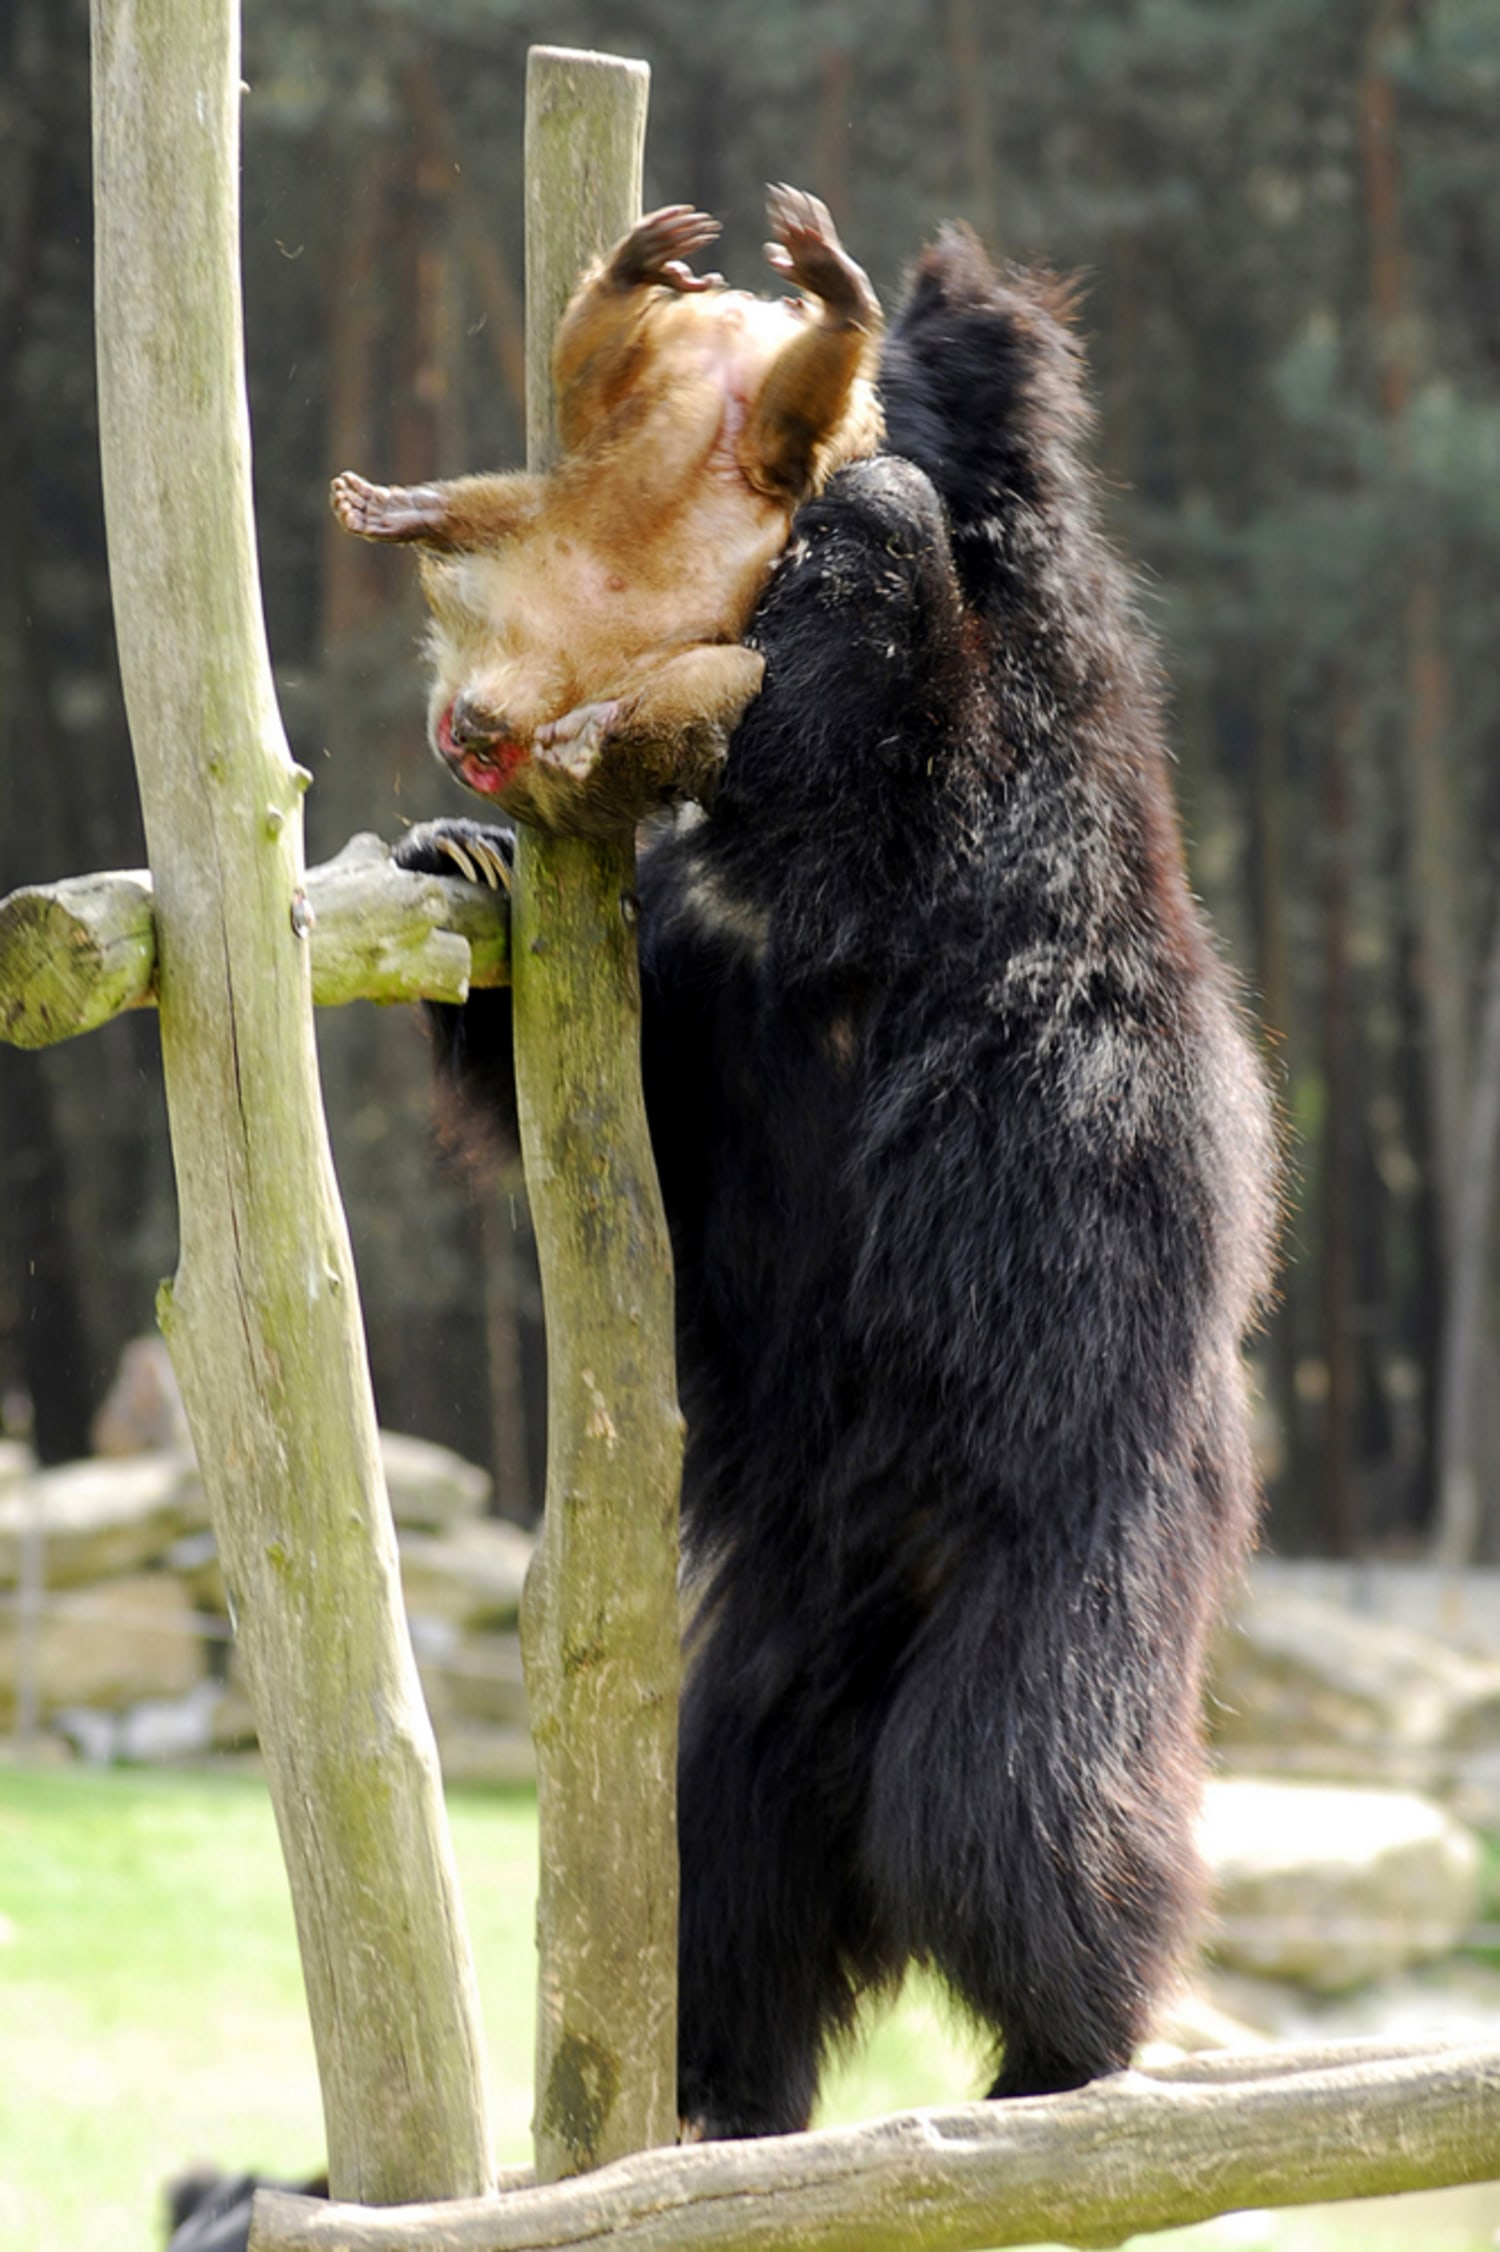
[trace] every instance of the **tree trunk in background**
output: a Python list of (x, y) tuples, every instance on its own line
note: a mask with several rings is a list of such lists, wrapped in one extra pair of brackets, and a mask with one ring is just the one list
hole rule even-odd
[(1325, 781), (1322, 1047), (1325, 1100), (1322, 1146), (1322, 1262), (1324, 1359), (1326, 1371), (1320, 1513), (1324, 1547), (1330, 1555), (1354, 1554), (1359, 1533), (1355, 1472), (1356, 1382), (1353, 1176), (1356, 1132), (1349, 964), (1351, 826), (1348, 765), (1349, 698), (1341, 694), (1327, 744)]
[(391, 419), (389, 463), (381, 478), (398, 483), (416, 483), (435, 474), (451, 474), (458, 465), (443, 461), (452, 371), (446, 361), (450, 193), (451, 171), (422, 128), (410, 96), (413, 85), (422, 88), (421, 65), (413, 64), (401, 76), (403, 115), (414, 119), (416, 131), (403, 137), (395, 195), (395, 236), (391, 258), (396, 316), (388, 329), (394, 346), (396, 410)]
[(999, 257), (1002, 248), (1000, 203), (994, 149), (994, 131), (987, 90), (984, 52), (974, 0), (948, 0), (946, 21), (957, 120), (963, 155), (962, 198), (967, 216), (993, 257)]
[[(512, 278), (497, 237), (477, 205), (462, 164), (459, 141), (442, 101), (430, 60), (423, 55), (410, 63), (402, 79), (404, 101), (443, 180), (451, 214), (449, 271), (447, 277), (447, 316), (452, 323), (462, 298), (454, 268), (461, 264), (469, 273), (483, 303), (491, 366), (511, 402), (518, 427), (525, 423), (525, 360), (524, 297)], [(462, 438), (462, 402), (457, 384), (447, 387), (451, 411), (447, 434), (451, 458), (441, 462), (441, 473), (451, 475), (472, 469)], [(445, 365), (452, 376), (464, 365), (461, 328), (450, 325)]]
[(846, 44), (825, 47), (819, 63), (819, 100), (813, 152), (812, 187), (827, 204), (839, 228), (845, 229), (849, 221), (848, 161), (850, 128), (849, 103), (852, 74), (851, 54)]
[[(385, 244), (385, 187), (390, 158), (383, 138), (371, 138), (347, 152), (340, 172), (347, 184), (342, 246), (334, 285), (328, 292), (328, 429), (326, 467), (330, 476), (349, 467), (371, 474), (376, 452), (374, 390), (377, 350), (385, 320), (381, 275)], [(377, 567), (382, 559), (370, 544), (348, 536), (327, 509), (323, 513), (323, 645), (335, 653), (351, 632), (370, 623), (385, 608), (388, 582)]]
[[(1422, 1054), (1441, 1268), (1436, 1298), (1442, 1310), (1435, 1352), (1436, 1390), (1426, 1403), (1433, 1495), (1457, 1491), (1469, 1470), (1444, 1454), (1457, 1434), (1472, 1431), (1472, 1411), (1448, 1405), (1455, 1393), (1450, 1329), (1461, 1245), (1457, 1203), (1464, 1164), (1468, 1040), (1466, 948), (1452, 871), (1457, 864), (1447, 738), (1447, 665), (1439, 627), (1439, 602), (1430, 561), (1417, 554), (1403, 622), (1406, 699), (1403, 770), (1408, 839), (1407, 884), (1415, 946), (1414, 971), (1422, 1012)], [(1375, 0), (1358, 92), (1360, 141), (1369, 254), (1371, 318), (1381, 411), (1388, 428), (1393, 465), (1398, 477), (1410, 462), (1409, 418), (1416, 375), (1415, 315), (1404, 243), (1395, 63), (1410, 21), (1409, 0)]]
[(1500, 1127), (1500, 916), (1497, 912), (1492, 933), (1464, 1150), (1456, 1190), (1456, 1239), (1445, 1325), (1446, 1348), (1438, 1424), (1440, 1480), (1436, 1554), (1442, 1562), (1456, 1567), (1475, 1561), (1484, 1520), (1476, 1465), (1475, 1391), (1485, 1347), (1485, 1302)]
[[(1287, 1106), (1294, 1063), (1292, 1047), (1294, 1016), (1290, 934), (1291, 880), (1287, 847), (1288, 784), (1286, 742), (1288, 715), (1270, 665), (1262, 671), (1253, 711), (1254, 740), (1252, 754), (1253, 913), (1258, 981), (1253, 1007), (1270, 1082), (1278, 1105)], [(1293, 1274), (1285, 1275), (1279, 1316), (1268, 1325), (1262, 1348), (1267, 1400), (1279, 1431), (1281, 1455), (1265, 1469), (1274, 1509), (1314, 1490), (1315, 1470), (1305, 1462), (1304, 1415), (1297, 1393), (1298, 1325), (1294, 1317)], [(1307, 1546), (1310, 1526), (1299, 1522), (1288, 1529), (1297, 1546)]]

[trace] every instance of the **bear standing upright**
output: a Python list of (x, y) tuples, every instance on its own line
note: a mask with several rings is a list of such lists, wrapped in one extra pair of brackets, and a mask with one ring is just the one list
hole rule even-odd
[[(850, 2025), (859, 1993), (927, 1962), (996, 2035), (996, 2095), (1068, 2088), (1126, 2064), (1181, 1953), (1194, 1913), (1204, 1639), (1256, 1514), (1240, 1344), (1266, 1283), (1274, 1197), (1272, 1136), (1262, 1084), (1184, 870), (1167, 774), (1154, 657), (1095, 518), (1078, 354), (1054, 285), (996, 274), (970, 236), (952, 229), (921, 259), (881, 363), (889, 453), (842, 470), (801, 513), (753, 627), (766, 684), (735, 734), (713, 811), (681, 817), (643, 854), (640, 874), (645, 1092), (677, 1262), (686, 1544), (698, 1594), (681, 1725), (681, 2112), (698, 2133), (742, 2136), (805, 2126), (827, 2043)], [(510, 1102), (507, 996), (482, 994), (434, 1016), (442, 1062), (480, 1107)], [(447, 867), (441, 837), (496, 833), (433, 823), (400, 848), (406, 865)]]

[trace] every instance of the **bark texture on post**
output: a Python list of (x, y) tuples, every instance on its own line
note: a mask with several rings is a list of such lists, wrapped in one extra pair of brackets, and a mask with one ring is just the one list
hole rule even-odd
[[(677, 1511), (682, 1429), (676, 1402), (672, 1262), (641, 1095), (633, 842), (562, 839), (521, 831), (511, 909), (515, 1042), (523, 1153), (541, 1264), (549, 1347), (548, 1462), (544, 1531), (527, 1589), (522, 1634), (538, 1767), (541, 1844), (535, 2142), (538, 2179), (549, 2181), (676, 2137), (676, 1939)], [(529, 66), (526, 152), (529, 466), (540, 470), (554, 458), (550, 341), (581, 270), (638, 217), (648, 80), (645, 65), (559, 50), (533, 49)]]
[(280, 729), (264, 638), (253, 536), (238, 276), (239, 15), (233, 0), (94, 0), (94, 118), (100, 423), (110, 560), (121, 663), (154, 875), (162, 1050), (180, 1207), (180, 1266), (161, 1303), (204, 1476), (289, 1870), (324, 2096), (332, 2181), (338, 2195), (372, 2204), (483, 2192), (492, 2178), (474, 1978), (458, 1898), (431, 1734), (406, 1634), (347, 1234), (330, 1161), (316, 1070), (302, 865), (301, 787)]

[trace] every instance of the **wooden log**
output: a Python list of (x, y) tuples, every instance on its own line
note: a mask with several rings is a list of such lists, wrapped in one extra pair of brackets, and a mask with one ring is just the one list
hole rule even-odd
[(93, 0), (94, 156), (100, 431), (110, 565), (121, 667), (154, 879), (162, 1056), (180, 1211), (180, 1264), (160, 1303), (205, 1484), (287, 1864), (318, 2058), (335, 2191), (370, 2204), (483, 2191), (493, 2180), (477, 1998), (429, 1724), (407, 1635), (347, 1231), (333, 1174), (315, 1067), (300, 805), (306, 778), (291, 762), (276, 709), (256, 571), (238, 276), (239, 27), (236, 0)]
[(0, 902), (0, 1037), (15, 1046), (34, 1050), (94, 1029), (121, 1012), (154, 997), (156, 946), (151, 879), (148, 871), (120, 871), (21, 889)]
[(1355, 2045), (1189, 2060), (1183, 2065), (1121, 2076), (1070, 2095), (911, 2112), (848, 2129), (644, 2153), (580, 2180), (515, 2192), (492, 2202), (373, 2216), (265, 2191), (256, 2200), (251, 2252), (545, 2252), (609, 2242), (624, 2252), (984, 2252), (1043, 2242), (1096, 2247), (1237, 2210), (1370, 2197), (1490, 2179), (1500, 2173), (1500, 2049)]
[[(472, 987), (505, 984), (509, 979), (508, 898), (462, 879), (412, 874), (395, 866), (381, 840), (364, 834), (351, 839), (335, 859), (306, 873), (314, 1005), (337, 1006), (356, 1000), (461, 1002)], [(96, 1028), (124, 1010), (155, 1003), (157, 962), (153, 886), (149, 871), (118, 871), (19, 889), (0, 902), (0, 1037), (19, 1048), (40, 1048)]]

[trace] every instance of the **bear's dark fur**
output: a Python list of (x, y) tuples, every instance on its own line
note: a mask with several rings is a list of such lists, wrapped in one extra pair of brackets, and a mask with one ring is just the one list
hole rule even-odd
[(286, 2189), (298, 2195), (322, 2198), (329, 2194), (326, 2174), (293, 2184), (250, 2173), (231, 2176), (207, 2164), (191, 2168), (167, 2185), (165, 2196), (168, 2237), (166, 2252), (247, 2252), (253, 2197), (259, 2187)]
[[(1155, 661), (1100, 529), (1079, 442), (1087, 423), (1077, 353), (1053, 284), (996, 275), (970, 237), (954, 229), (923, 257), (883, 355), (889, 454), (845, 470), (800, 515), (754, 626), (767, 683), (736, 735), (712, 815), (681, 820), (643, 855), (640, 880), (646, 1094), (677, 1261), (686, 1542), (702, 1590), (681, 1725), (681, 2112), (709, 2136), (784, 2131), (806, 2125), (826, 2044), (850, 2024), (858, 1995), (918, 1960), (934, 1966), (997, 2038), (997, 2095), (1067, 2088), (1126, 2064), (1180, 1953), (1193, 1913), (1203, 1639), (1256, 1511), (1239, 1345), (1267, 1276), (1272, 1144), (1260, 1080), (1184, 872), (1163, 747)], [(505, 996), (433, 1013), (449, 1072), (502, 1111), (510, 1097)], [(407, 865), (441, 865), (429, 827), (400, 849)]]

